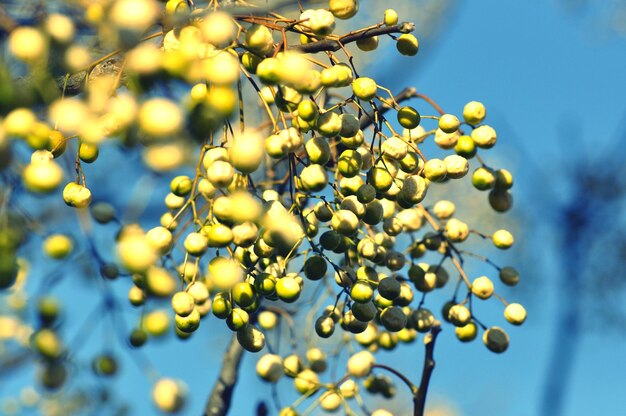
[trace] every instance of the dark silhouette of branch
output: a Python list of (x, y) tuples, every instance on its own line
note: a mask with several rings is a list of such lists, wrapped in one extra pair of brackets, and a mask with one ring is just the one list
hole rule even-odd
[(380, 35), (401, 33), (402, 34), (413, 32), (415, 25), (410, 22), (404, 22), (391, 26), (382, 26), (366, 30), (352, 32), (342, 36), (335, 40), (331, 39), (326, 39), (306, 44), (295, 46), (291, 48), (306, 53), (313, 53), (325, 51), (335, 52), (342, 48), (342, 45), (344, 45), (355, 42), (361, 39), (365, 39)]
[(416, 394), (414, 397), (414, 416), (423, 416), (424, 414), (426, 398), (429, 385), (432, 374), (435, 367), (434, 351), (436, 339), (441, 330), (440, 324), (435, 324), (428, 335), (426, 335), (425, 344), (426, 351), (421, 381)]
[(222, 416), (226, 415), (230, 407), (233, 393), (235, 387), (238, 379), (238, 374), (244, 351), (237, 339), (236, 335), (233, 336), (230, 343), (223, 357), (222, 365), (216, 382), (212, 390), (206, 405), (204, 414), (207, 416)]

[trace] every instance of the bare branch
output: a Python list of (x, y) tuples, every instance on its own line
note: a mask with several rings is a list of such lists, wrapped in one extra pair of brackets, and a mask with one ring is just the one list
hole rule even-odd
[(434, 352), (436, 339), (441, 330), (439, 323), (436, 323), (432, 328), (429, 334), (427, 334), (424, 341), (426, 350), (423, 370), (419, 388), (418, 388), (417, 393), (414, 397), (414, 416), (423, 416), (424, 414), (426, 398), (431, 376), (435, 367)]
[(205, 408), (205, 416), (225, 416), (230, 408), (233, 392), (238, 379), (239, 366), (242, 360), (244, 351), (237, 339), (236, 335), (233, 335), (227, 350), (224, 354), (222, 364), (218, 378), (209, 397), (208, 401)]
[[(419, 97), (419, 95), (414, 87), (410, 87), (404, 89), (394, 97), (395, 102), (398, 103), (405, 101), (411, 98)], [(375, 122), (375, 115), (374, 110), (372, 112), (368, 112), (360, 117), (360, 126), (361, 130), (364, 130)], [(389, 103), (384, 103), (377, 106), (375, 111), (378, 115), (382, 115), (393, 106)]]
[(294, 46), (291, 48), (306, 53), (313, 53), (325, 51), (336, 52), (344, 45), (355, 42), (358, 40), (363, 39), (372, 38), (372, 37), (386, 34), (409, 33), (414, 30), (414, 24), (409, 22), (404, 22), (399, 24), (391, 26), (382, 26), (363, 31), (358, 31), (344, 35), (337, 40), (329, 39), (322, 40), (306, 44)]

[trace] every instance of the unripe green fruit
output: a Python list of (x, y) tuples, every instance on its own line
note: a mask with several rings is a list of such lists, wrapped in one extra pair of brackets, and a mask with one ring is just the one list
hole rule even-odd
[(397, 113), (397, 117), (398, 121), (402, 127), (409, 129), (415, 128), (419, 125), (421, 120), (421, 116), (415, 108), (409, 106), (405, 106), (399, 109)]
[(483, 334), (483, 342), (487, 347), (491, 351), (497, 353), (501, 353), (507, 350), (509, 343), (509, 338), (506, 332), (502, 329), (494, 326), (486, 330)]
[(349, 359), (347, 363), (347, 371), (350, 376), (358, 378), (362, 378), (367, 376), (370, 374), (372, 366), (375, 362), (375, 359), (371, 352), (367, 351), (360, 351), (360, 352), (353, 354)]
[(262, 379), (271, 383), (276, 383), (282, 376), (284, 374), (282, 358), (278, 355), (274, 354), (265, 354), (257, 361), (256, 368), (257, 375), (262, 378)]
[(323, 257), (319, 256), (311, 256), (305, 261), (303, 269), (305, 275), (308, 279), (313, 280), (318, 280), (324, 277), (327, 271), (327, 262)]
[(259, 78), (264, 84), (269, 85), (273, 85), (280, 81), (280, 67), (281, 65), (279, 59), (270, 57), (272, 58), (264, 58), (257, 66), (256, 73)]
[(507, 191), (500, 191), (495, 189), (490, 191), (488, 197), (489, 203), (492, 208), (493, 209), (498, 212), (506, 212), (512, 207), (513, 201), (512, 195)]
[[(341, 141), (347, 148), (352, 149), (359, 151), (360, 147), (364, 142), (364, 135), (361, 129), (354, 136), (350, 137), (341, 137)], [(365, 149), (360, 150), (369, 153), (369, 150)]]
[(37, 306), (37, 310), (39, 319), (44, 326), (49, 326), (54, 323), (57, 319), (60, 313), (60, 307), (58, 301), (54, 298), (50, 296), (46, 296), (39, 299)]
[(451, 149), (457, 144), (460, 133), (456, 131), (452, 133), (447, 133), (440, 129), (436, 129), (434, 140), (436, 145), (443, 149)]
[(425, 178), (433, 182), (441, 182), (445, 180), (447, 176), (447, 168), (445, 163), (440, 159), (433, 158), (429, 160), (425, 163), (423, 173)]
[(192, 313), (195, 307), (195, 300), (188, 292), (181, 291), (174, 294), (171, 301), (172, 307), (175, 314), (182, 316), (187, 316)]
[(398, 13), (393, 9), (386, 9), (384, 12), (384, 17), (383, 21), (386, 26), (392, 26), (398, 24)]
[(461, 304), (457, 304), (452, 306), (451, 306), (448, 312), (448, 320), (454, 325), (460, 327), (465, 325), (470, 322), (471, 317), (471, 313), (469, 309), (465, 306)]
[(364, 322), (368, 322), (373, 320), (376, 316), (378, 309), (372, 301), (369, 301), (364, 303), (357, 303), (355, 302), (352, 306), (351, 310), (354, 317), (360, 321)]
[(417, 173), (423, 163), (419, 155), (415, 152), (409, 151), (404, 158), (398, 160), (399, 166), (402, 171), (409, 174), (413, 174)]
[(298, 373), (294, 380), (294, 384), (295, 388), (299, 393), (304, 394), (317, 390), (319, 387), (319, 378), (317, 374), (313, 371), (309, 369), (305, 369)]
[(344, 209), (340, 209), (335, 212), (331, 220), (331, 226), (336, 232), (345, 236), (349, 236), (353, 235), (356, 231), (359, 224), (359, 220), (356, 215), (352, 212)]
[(489, 278), (485, 276), (480, 277), (475, 279), (472, 283), (472, 293), (481, 299), (487, 299), (492, 296), (494, 291), (494, 287), (493, 282)]
[(492, 237), (493, 245), (500, 249), (509, 249), (514, 243), (514, 237), (509, 231), (502, 229), (495, 231)]
[(234, 302), (241, 307), (247, 307), (251, 305), (255, 302), (257, 298), (253, 285), (244, 281), (239, 283), (235, 284), (231, 290), (231, 295)]
[(477, 151), (475, 144), (471, 137), (466, 135), (461, 135), (458, 139), (454, 149), (457, 154), (468, 159), (472, 158), (476, 155)]
[(185, 333), (189, 333), (193, 332), (198, 329), (200, 322), (200, 314), (195, 306), (192, 311), (188, 316), (175, 315), (175, 320), (176, 328)]
[(475, 188), (482, 191), (492, 189), (495, 185), (495, 181), (496, 181), (494, 173), (492, 170), (484, 167), (479, 167), (473, 172), (472, 177), (472, 183)]
[(61, 234), (55, 234), (48, 237), (44, 240), (43, 246), (43, 250), (45, 254), (51, 258), (56, 259), (62, 259), (68, 256), (71, 252), (73, 248), (73, 243), (71, 238), (65, 235)]
[(463, 326), (455, 328), (455, 334), (461, 342), (469, 342), (475, 339), (477, 335), (477, 327), (474, 322), (470, 322)]
[[(385, 331), (378, 336), (377, 345), (381, 348), (387, 350), (392, 350), (397, 346), (399, 339), (398, 335), (397, 335), (396, 331), (393, 332)], [(385, 392), (382, 393), (385, 395)], [(406, 328), (402, 328), (401, 330)]]
[(193, 182), (188, 176), (182, 175), (183, 176), (178, 176), (172, 179), (170, 183), (170, 189), (173, 194), (181, 197), (187, 195), (191, 192), (192, 188)]
[(445, 114), (440, 117), (438, 125), (439, 128), (446, 133), (452, 133), (458, 130), (460, 123), (459, 119), (455, 115), (449, 114)]
[(159, 410), (165, 413), (175, 413), (180, 411), (185, 405), (187, 392), (186, 387), (182, 381), (166, 378), (160, 378), (154, 386), (152, 392), (152, 398), (154, 403)]
[(299, 413), (292, 407), (286, 407), (281, 409), (278, 416), (299, 416)]
[(304, 168), (301, 172), (299, 178), (301, 182), (303, 190), (309, 192), (318, 192), (324, 189), (328, 183), (328, 176), (326, 171), (322, 165), (312, 163)]
[(377, 192), (385, 192), (389, 190), (393, 182), (393, 177), (386, 169), (378, 167), (374, 167), (368, 171), (368, 183), (374, 187)]
[(407, 318), (401, 308), (396, 306), (392, 306), (384, 309), (380, 315), (381, 324), (382, 323), (386, 329), (392, 332), (398, 332), (406, 326)]
[(416, 175), (413, 175), (406, 178), (403, 183), (398, 198), (411, 204), (412, 206), (423, 201), (426, 195), (428, 188), (426, 180), (420, 176)]
[(258, 352), (264, 347), (265, 343), (265, 337), (263, 333), (252, 325), (248, 324), (242, 328), (237, 331), (237, 339), (241, 346), (248, 351), (253, 352)]
[(260, 294), (265, 296), (269, 296), (275, 293), (275, 288), (277, 279), (273, 275), (266, 273), (261, 273), (255, 277), (254, 282), (254, 286), (256, 291)]
[(446, 200), (439, 200), (433, 207), (433, 212), (438, 219), (449, 219), (454, 215), (456, 207), (454, 203), (450, 201)]
[(43, 369), (39, 375), (41, 383), (46, 389), (53, 390), (60, 388), (65, 382), (67, 377), (67, 370), (65, 366), (62, 362), (52, 362), (44, 364)]
[(92, 368), (94, 372), (98, 375), (105, 376), (111, 376), (116, 374), (118, 369), (118, 365), (117, 361), (114, 356), (108, 355), (99, 355), (93, 359), (92, 364)]
[(372, 287), (366, 282), (361, 281), (357, 281), (352, 287), (350, 291), (350, 296), (355, 302), (362, 303), (370, 302), (374, 295), (374, 291)]
[(447, 178), (455, 179), (459, 179), (465, 176), (469, 169), (469, 165), (467, 159), (461, 156), (457, 155), (449, 155), (444, 158), (444, 162), (446, 167), (447, 173)]
[(482, 125), (473, 130), (471, 134), (471, 138), (478, 147), (483, 148), (490, 148), (494, 146), (497, 140), (496, 131), (491, 127), (486, 125)]
[(373, 37), (362, 38), (357, 40), (356, 43), (357, 47), (362, 51), (368, 52), (377, 49), (379, 41), (378, 40), (378, 36), (371, 36)]
[(81, 142), (79, 145), (79, 157), (83, 162), (88, 163), (92, 163), (98, 158), (99, 154), (99, 150), (98, 145)]
[(351, 138), (358, 134), (360, 128), (359, 119), (352, 114), (343, 113), (345, 114), (340, 115), (342, 126), (339, 135), (345, 138)]
[(512, 267), (503, 267), (499, 272), (499, 276), (501, 281), (505, 284), (509, 286), (516, 286), (519, 281), (519, 274), (517, 270)]
[(342, 404), (344, 400), (342, 396), (338, 393), (334, 391), (330, 390), (323, 393), (319, 400), (320, 400), (320, 406), (324, 411), (329, 412), (333, 412), (337, 411)]
[(249, 323), (249, 314), (244, 309), (238, 308), (234, 308), (230, 314), (225, 321), (228, 327), (233, 331), (237, 331), (242, 328)]
[(496, 180), (495, 187), (496, 190), (506, 190), (510, 189), (513, 185), (513, 176), (508, 170), (504, 169), (499, 169), (495, 171), (495, 176)]
[(424, 308), (420, 308), (413, 311), (411, 315), (411, 321), (414, 327), (418, 332), (425, 333), (429, 331), (432, 327), (435, 321), (435, 317), (429, 309)]
[(481, 123), (485, 119), (486, 115), (486, 111), (485, 107), (482, 103), (475, 101), (471, 101), (464, 106), (463, 113), (463, 117), (466, 122), (471, 125), (477, 125)]
[(376, 189), (372, 185), (368, 184), (363, 184), (358, 190), (356, 194), (357, 200), (362, 203), (366, 204), (375, 200), (376, 196)]
[(293, 277), (288, 275), (278, 279), (276, 285), (276, 292), (279, 298), (283, 301), (289, 303), (295, 302), (299, 297), (301, 293), (301, 287), (297, 280)]
[(31, 345), (34, 351), (45, 359), (54, 360), (58, 359), (63, 354), (63, 347), (61, 341), (56, 333), (52, 330), (47, 328), (43, 328), (34, 333), (31, 338)]
[(340, 156), (337, 163), (337, 169), (343, 176), (348, 177), (353, 177), (359, 174), (362, 165), (362, 160), (361, 155), (357, 152), (353, 150), (345, 150)]
[(335, 250), (340, 244), (343, 236), (334, 231), (330, 230), (323, 233), (320, 237), (319, 241), (321, 246), (326, 250)]
[(331, 317), (327, 316), (320, 316), (316, 321), (315, 326), (315, 330), (318, 336), (322, 338), (329, 338), (334, 332), (335, 326), (335, 322)]
[(273, 47), (273, 43), (272, 32), (266, 26), (260, 25), (253, 25), (247, 30), (245, 40), (247, 46), (251, 49), (257, 52), (261, 55), (266, 55), (271, 51)]
[(461, 242), (466, 240), (469, 235), (469, 226), (465, 223), (457, 219), (453, 218), (446, 222), (445, 228), (445, 232), (448, 238), (453, 242)]
[(115, 210), (113, 206), (105, 202), (99, 202), (94, 204), (90, 207), (91, 213), (95, 221), (101, 224), (105, 224), (109, 222), (114, 219), (116, 215)]
[(511, 303), (506, 306), (504, 312), (505, 317), (508, 322), (514, 325), (519, 325), (523, 324), (527, 317), (527, 313), (525, 309), (521, 304), (517, 303)]
[[(249, 72), (253, 74), (256, 74), (258, 66), (261, 62), (264, 59), (248, 51), (245, 51), (241, 56), (241, 62), (244, 68)], [(200, 99), (206, 99), (207, 94), (205, 91), (205, 95)], [(194, 92), (192, 87), (192, 99)]]
[(141, 346), (144, 345), (147, 340), (147, 334), (145, 330), (138, 328), (134, 328), (129, 337), (129, 342), (131, 346), (136, 348)]
[(357, 12), (359, 7), (358, 0), (329, 0), (329, 6), (330, 12), (336, 17), (340, 19), (349, 19), (353, 17)]
[(359, 77), (352, 82), (352, 87), (354, 95), (360, 100), (369, 101), (375, 97), (378, 88), (376, 83), (373, 79), (366, 77)]
[(364, 332), (368, 327), (368, 323), (358, 320), (352, 313), (349, 309), (343, 316), (341, 322), (341, 327), (346, 331), (348, 331), (354, 334), (358, 334)]
[(326, 137), (334, 137), (338, 135), (341, 131), (342, 126), (342, 122), (341, 118), (337, 113), (331, 112), (327, 112), (318, 116), (316, 123), (316, 130), (321, 134)]
[(402, 34), (397, 38), (396, 47), (399, 52), (403, 55), (412, 56), (416, 55), (419, 49), (419, 44), (418, 40), (414, 35), (410, 34)]
[(65, 187), (63, 191), (63, 199), (66, 204), (73, 207), (80, 208), (84, 208), (88, 206), (91, 202), (92, 197), (91, 193), (89, 189), (79, 184), (73, 182), (69, 182)]
[(317, 373), (320, 373), (325, 371), (327, 367), (327, 360), (326, 355), (321, 349), (317, 348), (310, 348), (306, 353), (306, 357), (310, 368)]
[(208, 238), (203, 234), (196, 232), (192, 232), (187, 235), (185, 239), (183, 244), (185, 249), (189, 254), (197, 257), (201, 256), (206, 252), (208, 245)]
[(222, 319), (226, 319), (231, 313), (233, 308), (231, 303), (226, 293), (222, 292), (215, 295), (213, 299), (212, 306), (212, 312), (217, 318)]
[(387, 277), (380, 280), (378, 286), (378, 291), (380, 295), (386, 299), (394, 301), (392, 300), (396, 299), (400, 294), (401, 286), (399, 281), (393, 277)]

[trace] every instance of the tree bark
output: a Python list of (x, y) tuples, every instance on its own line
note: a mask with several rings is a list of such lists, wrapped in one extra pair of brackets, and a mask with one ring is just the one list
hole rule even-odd
[(229, 345), (223, 357), (222, 365), (216, 382), (208, 399), (205, 409), (205, 416), (223, 416), (227, 414), (230, 408), (234, 389), (238, 379), (239, 368), (243, 357), (244, 350), (238, 342), (236, 335), (233, 335)]

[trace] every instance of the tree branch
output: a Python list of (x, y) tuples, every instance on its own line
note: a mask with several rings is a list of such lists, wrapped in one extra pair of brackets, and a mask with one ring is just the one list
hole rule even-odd
[(420, 385), (414, 398), (414, 416), (423, 416), (424, 414), (426, 398), (430, 380), (433, 371), (435, 367), (434, 352), (435, 344), (437, 336), (441, 331), (440, 325), (437, 321), (425, 338), (425, 346), (426, 350), (423, 370)]
[[(380, 105), (376, 106), (376, 109), (361, 116), (359, 121), (360, 123), (360, 129), (364, 130), (376, 121), (375, 114), (376, 113), (380, 115), (383, 114), (393, 107), (389, 102), (385, 102)], [(408, 99), (418, 97), (419, 95), (414, 87), (410, 87), (404, 89), (394, 97), (394, 101), (397, 103), (408, 100)]]
[(400, 33), (409, 33), (413, 31), (415, 27), (413, 23), (409, 22), (404, 22), (391, 26), (382, 26), (362, 31), (358, 31), (346, 34), (336, 39), (326, 39), (302, 45), (293, 46), (293, 49), (306, 53), (313, 53), (325, 51), (336, 52), (344, 45), (355, 42), (361, 39), (365, 39), (380, 35)]
[(205, 409), (205, 416), (222, 416), (226, 415), (230, 407), (234, 389), (238, 379), (238, 373), (240, 364), (242, 360), (244, 351), (237, 339), (236, 335), (233, 335), (230, 343), (224, 355), (219, 375), (207, 402)]

